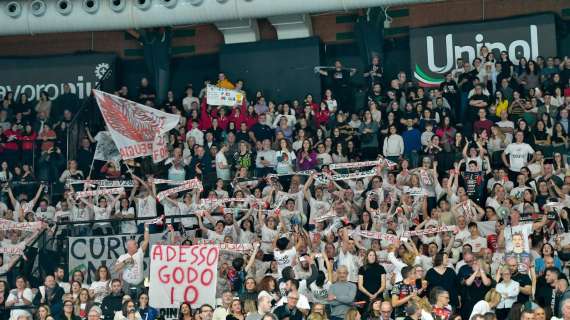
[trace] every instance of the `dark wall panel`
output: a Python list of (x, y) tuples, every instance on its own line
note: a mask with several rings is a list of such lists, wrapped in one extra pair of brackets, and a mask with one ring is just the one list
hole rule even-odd
[(245, 80), (245, 87), (250, 98), (258, 89), (262, 89), (265, 95), (277, 101), (281, 101), (296, 98), (303, 98), (308, 92), (318, 97), (321, 90), (320, 77), (313, 72), (313, 68), (320, 64), (320, 42), (318, 38), (297, 39), (226, 45), (222, 47), (220, 54), (220, 69), (233, 81), (240, 79)]

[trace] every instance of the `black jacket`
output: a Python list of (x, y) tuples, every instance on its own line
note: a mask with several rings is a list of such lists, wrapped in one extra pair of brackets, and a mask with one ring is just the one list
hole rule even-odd
[(105, 297), (102, 301), (101, 307), (104, 319), (107, 320), (113, 320), (115, 313), (115, 312), (123, 310), (122, 309), (122, 301), (124, 294), (122, 291), (119, 295), (115, 295), (111, 294)]

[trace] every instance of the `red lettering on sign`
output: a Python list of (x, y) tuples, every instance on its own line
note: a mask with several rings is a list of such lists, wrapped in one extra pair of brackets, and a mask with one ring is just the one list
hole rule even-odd
[(166, 249), (166, 261), (171, 262), (169, 261), (173, 261), (176, 257), (176, 247), (171, 246), (167, 246)]
[(216, 263), (218, 256), (218, 249), (215, 247), (211, 247), (208, 252), (207, 258), (207, 262), (206, 260), (208, 266), (212, 266), (215, 262)]
[[(202, 272), (200, 280), (202, 284), (202, 285), (207, 286), (211, 283), (214, 277), (213, 273), (211, 269), (206, 269)], [(208, 275), (207, 281), (206, 279), (206, 275)]]
[(165, 284), (169, 282), (170, 281), (170, 277), (168, 273), (164, 274), (163, 275), (163, 270), (169, 268), (166, 266), (162, 266), (158, 271), (158, 277), (159, 281)]
[(184, 272), (182, 268), (180, 267), (175, 267), (173, 270), (172, 274), (172, 278), (175, 284), (181, 284), (184, 280)]
[[(198, 290), (193, 286), (191, 285), (187, 287), (184, 292), (184, 301), (185, 301), (192, 305), (193, 304), (198, 300), (199, 296)], [(189, 293), (191, 290), (193, 295), (192, 298), (189, 298)]]
[(154, 246), (153, 250), (152, 259), (155, 260), (163, 260), (162, 254), (162, 246), (156, 245), (158, 246)]

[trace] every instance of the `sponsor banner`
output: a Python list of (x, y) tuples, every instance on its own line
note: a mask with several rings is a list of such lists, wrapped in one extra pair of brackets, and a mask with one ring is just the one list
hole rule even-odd
[(123, 160), (152, 155), (154, 161), (164, 158), (164, 153), (160, 144), (161, 137), (157, 139), (157, 135), (161, 136), (178, 125), (181, 116), (166, 113), (150, 107), (110, 94), (97, 90), (93, 90), (96, 99), (108, 129), (120, 153)]
[(554, 16), (550, 14), (539, 15), (492, 21), (438, 26), (412, 29), (410, 33), (410, 52), (414, 78), (423, 86), (438, 86), (444, 79), (445, 74), (457, 68), (456, 63), (458, 58), (470, 63), (479, 56), (480, 47), (485, 46), (494, 53), (495, 59), (499, 59), (501, 51), (506, 51), (512, 63), (517, 65), (520, 58), (536, 60), (537, 56), (556, 56), (556, 32)]
[(80, 55), (69, 55), (28, 58), (0, 58), (0, 70), (2, 70), (2, 76), (0, 80), (0, 96), (4, 97), (8, 91), (14, 93), (14, 97), (18, 97), (24, 92), (31, 101), (38, 101), (41, 91), (46, 91), (52, 101), (64, 93), (64, 85), (68, 84), (71, 92), (76, 94), (80, 100), (88, 96), (97, 83), (105, 74), (107, 70), (112, 69), (104, 83), (113, 89), (115, 85), (115, 70), (116, 54), (82, 54)]
[(219, 247), (210, 245), (176, 246), (172, 245), (152, 245), (150, 254), (151, 260), (150, 275), (149, 298), (151, 306), (157, 308), (171, 308), (179, 305), (183, 302), (188, 302), (194, 309), (204, 304), (216, 305), (215, 302), (219, 253)]
[[(112, 274), (112, 278), (118, 278), (119, 274), (115, 273), (112, 268), (118, 257), (126, 252), (126, 244), (128, 240), (134, 239), (140, 244), (143, 240), (143, 234), (129, 235), (123, 235), (103, 236), (81, 237), (69, 237), (69, 249), (68, 253), (69, 265), (69, 273), (71, 274), (75, 271), (82, 271), (86, 277), (86, 282), (91, 283), (94, 279), (97, 268), (101, 265), (107, 266)], [(168, 243), (168, 232), (163, 233), (150, 234), (150, 243), (151, 245)], [(145, 275), (148, 275), (150, 263), (147, 250), (144, 261)], [(175, 237), (179, 236), (177, 232)]]
[(207, 104), (211, 105), (224, 106), (230, 106), (241, 105), (243, 100), (243, 95), (240, 91), (231, 90), (219, 87), (212, 85), (208, 85), (206, 94), (207, 98)]

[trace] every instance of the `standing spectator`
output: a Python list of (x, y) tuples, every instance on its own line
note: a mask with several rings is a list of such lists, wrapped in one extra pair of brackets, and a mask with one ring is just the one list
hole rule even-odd
[[(529, 145), (523, 142), (524, 138), (524, 133), (521, 131), (517, 131), (515, 134), (515, 141), (507, 146), (503, 153), (502, 158), (504, 165), (509, 168), (509, 177), (511, 181), (515, 181), (515, 177), (520, 172), (521, 168), (525, 167), (529, 162), (529, 155), (534, 155), (534, 149)], [(507, 162), (507, 156), (509, 157)]]
[(126, 292), (132, 297), (138, 297), (138, 296), (143, 288), (144, 274), (144, 261), (143, 263), (144, 256), (149, 244), (149, 227), (145, 225), (144, 234), (144, 239), (139, 248), (139, 246), (135, 240), (129, 240), (126, 246), (127, 252), (119, 257), (114, 267), (114, 271), (121, 274), (121, 278), (123, 282), (123, 286), (124, 292)]
[(337, 268), (337, 281), (330, 286), (328, 300), (331, 306), (331, 320), (339, 320), (344, 318), (344, 316), (351, 307), (357, 292), (357, 287), (352, 283), (347, 281), (348, 277), (348, 270), (346, 266), (342, 265)]

